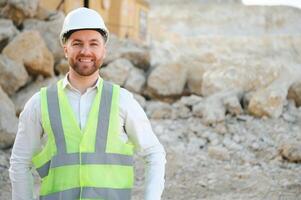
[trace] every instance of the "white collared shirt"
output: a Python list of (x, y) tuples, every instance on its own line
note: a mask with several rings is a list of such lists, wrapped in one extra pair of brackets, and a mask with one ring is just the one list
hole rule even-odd
[[(146, 177), (145, 200), (160, 200), (164, 187), (165, 162), (166, 162), (164, 149), (153, 132), (149, 121), (145, 113), (132, 94), (125, 89), (121, 88), (120, 93), (120, 106), (119, 108), (121, 137), (124, 142), (131, 140), (135, 147), (135, 151), (141, 152), (146, 164)], [(14, 144), (10, 161), (10, 167), (9, 171), (12, 184), (12, 200), (30, 200), (34, 199), (33, 193), (34, 189), (31, 170), (32, 166), (32, 157), (40, 151), (47, 140), (47, 136), (43, 131), (41, 121), (40, 94), (38, 92), (29, 99), (20, 115), (17, 135)], [(90, 109), (98, 88), (101, 78), (99, 77), (97, 82), (94, 86), (89, 88), (82, 94), (70, 84), (66, 75), (63, 81), (63, 87), (76, 117), (79, 127), (83, 128), (85, 126)]]

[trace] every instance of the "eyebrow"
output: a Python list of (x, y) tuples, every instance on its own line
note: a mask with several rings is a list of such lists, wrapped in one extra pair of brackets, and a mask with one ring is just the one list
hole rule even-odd
[(75, 42), (82, 42), (82, 41), (78, 39), (75, 39), (71, 41), (72, 43)]
[(101, 42), (97, 39), (92, 39), (88, 42)]
[[(92, 39), (90, 40), (88, 41), (90, 42), (101, 42), (97, 39)], [(79, 39), (75, 39), (71, 42), (81, 42), (83, 41)]]

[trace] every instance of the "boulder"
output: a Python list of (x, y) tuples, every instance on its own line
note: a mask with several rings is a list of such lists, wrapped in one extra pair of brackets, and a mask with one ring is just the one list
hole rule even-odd
[(0, 84), (5, 92), (9, 95), (11, 95), (15, 93), (21, 86), (25, 85), (29, 77), (27, 72), (25, 68), (21, 63), (13, 61), (5, 56), (0, 54)]
[(134, 67), (131, 62), (126, 59), (122, 58), (120, 58), (112, 62), (107, 66), (100, 69), (100, 73), (101, 77), (105, 79), (105, 80), (112, 81), (112, 82), (121, 86), (123, 86), (128, 77), (129, 74), (131, 69), (134, 68)]
[(248, 106), (248, 112), (254, 116), (259, 117), (267, 116), (268, 117), (278, 118), (281, 115), (285, 99), (286, 99), (287, 93), (287, 89), (283, 86), (277, 85), (279, 86), (272, 85), (267, 88), (261, 89), (255, 92), (252, 97)]
[(139, 93), (141, 93), (141, 91), (145, 84), (146, 80), (143, 70), (133, 67), (130, 71), (128, 77), (124, 86), (124, 87), (132, 92)]
[(132, 62), (133, 65), (145, 71), (146, 71), (149, 69), (150, 65), (150, 53), (147, 49), (137, 48), (128, 48), (123, 52), (121, 53), (121, 57), (125, 58)]
[(191, 57), (193, 58), (193, 56), (186, 56), (187, 58), (185, 59), (186, 65), (188, 68), (187, 85), (190, 92), (194, 94), (201, 95), (202, 95), (202, 88), (203, 76), (206, 70), (207, 70), (213, 66), (217, 61), (217, 59), (214, 54), (210, 52), (206, 52), (201, 55), (197, 58), (192, 59), (186, 59)]
[(150, 101), (152, 102), (148, 102), (146, 106), (146, 112), (149, 117), (155, 119), (161, 119), (170, 118), (172, 114), (172, 106), (167, 103), (156, 101)]
[(107, 65), (115, 60), (119, 58), (124, 58), (130, 61), (132, 64), (141, 69), (146, 70), (149, 68), (150, 64), (150, 54), (148, 49), (147, 48), (140, 45), (131, 41), (132, 40), (127, 40), (121, 39), (112, 34), (111, 34), (109, 39), (106, 45), (107, 49), (107, 53), (105, 58), (104, 61), (104, 65)]
[(26, 19), (23, 24), (24, 26), (24, 30), (34, 30), (38, 31), (44, 40), (49, 50), (50, 50), (54, 57), (56, 63), (60, 61), (64, 56), (63, 48), (60, 43), (59, 36), (62, 26), (64, 19), (64, 15), (61, 11), (56, 13), (52, 14), (47, 21), (40, 20), (36, 19)]
[(146, 99), (142, 96), (138, 94), (134, 93), (133, 92), (133, 96), (135, 99), (140, 105), (144, 110), (146, 106)]
[(278, 79), (277, 79), (271, 84), (265, 88), (260, 89), (255, 92), (251, 98), (249, 103), (248, 108), (249, 113), (255, 116), (260, 117), (266, 116), (268, 117), (277, 118), (281, 115), (284, 104), (287, 98), (288, 90), (292, 84), (298, 80), (301, 75), (301, 71), (300, 66), (291, 64), (289, 68), (283, 69)]
[(301, 148), (300, 143), (294, 142), (288, 142), (286, 143), (281, 145), (279, 149), (279, 153), (282, 158), (290, 162), (301, 162)]
[(16, 37), (3, 49), (3, 54), (12, 59), (19, 62), (23, 63), (29, 73), (35, 75), (51, 76), (54, 75), (54, 62), (53, 57), (51, 53), (46, 46), (46, 45), (39, 33), (40, 32), (34, 31), (25, 31), (20, 34)]
[(199, 103), (194, 106), (192, 111), (194, 116), (201, 117), (204, 123), (204, 124), (209, 125), (215, 124), (221, 122), (225, 120), (225, 114), (226, 112), (225, 107), (222, 103), (221, 98), (209, 97), (204, 100), (204, 101)]
[(203, 100), (204, 99), (200, 96), (195, 95), (192, 95), (188, 96), (182, 96), (180, 100), (180, 102), (187, 106), (187, 107), (191, 107), (197, 104)]
[(245, 83), (246, 79), (242, 77), (247, 77), (246, 75), (246, 71), (242, 68), (232, 66), (228, 67), (216, 66), (215, 67), (208, 70), (204, 73), (203, 78), (202, 90), (201, 93), (206, 96), (209, 96), (215, 93), (217, 93), (223, 91), (231, 90), (235, 89), (244, 90), (243, 86), (247, 83)]
[(287, 58), (274, 58), (272, 59), (268, 57), (262, 58), (262, 55), (255, 55), (246, 53), (242, 55), (238, 54), (238, 55), (235, 54), (231, 56), (229, 54), (229, 58), (224, 55), (220, 55), (222, 53), (216, 53), (219, 55), (219, 60), (218, 62), (211, 64), (206, 64), (205, 71), (202, 78), (202, 89), (201, 91), (202, 95), (207, 96), (221, 91), (238, 90), (245, 92), (253, 91), (259, 88), (267, 87), (270, 84), (275, 80), (279, 78), (281, 73), (283, 69), (283, 65), (287, 65)]
[(124, 46), (123, 45), (123, 41), (116, 36), (114, 35), (110, 35), (109, 39), (106, 45), (107, 52), (105, 57), (104, 60), (104, 65), (107, 65), (117, 59), (120, 58), (121, 54), (121, 50)]
[(36, 14), (34, 18), (40, 20), (46, 21), (49, 20), (50, 16), (55, 14), (58, 11), (50, 11), (49, 9), (45, 8), (39, 4), (37, 9)]
[(171, 62), (176, 61), (178, 58), (180, 54), (177, 47), (176, 46), (169, 42), (159, 43), (161, 42), (153, 42), (150, 47), (150, 63), (151, 67), (155, 67), (161, 65)]
[(210, 125), (218, 123), (224, 121), (226, 113), (229, 113), (233, 115), (237, 115), (242, 114), (243, 110), (240, 104), (241, 94), (240, 92), (236, 91), (225, 91), (223, 92), (219, 92), (215, 94), (205, 98), (197, 104), (193, 105), (192, 110), (193, 115), (198, 117), (202, 117), (205, 124)]
[(15, 26), (14, 25), (12, 21), (8, 19), (0, 19), (0, 25), (1, 29), (0, 30), (0, 53), (4, 47), (16, 36), (19, 32)]
[(189, 106), (186, 106), (183, 102), (179, 101), (178, 101), (172, 104), (173, 111), (172, 109), (172, 118), (175, 119), (181, 118), (186, 119), (192, 116), (192, 113)]
[(30, 18), (34, 17), (37, 11), (38, 5), (39, 0), (7, 0), (7, 3), (3, 9), (2, 14), (6, 17), (13, 20), (15, 24), (20, 25), (26, 18)]
[(297, 107), (298, 105), (298, 107), (301, 106), (301, 82), (299, 81), (294, 83), (293, 83), (291, 87), (289, 88), (288, 93), (288, 99), (291, 99), (295, 101)]
[(16, 113), (18, 116), (23, 109), (25, 105), (25, 104), (30, 98), (32, 96), (37, 92), (41, 89), (40, 88), (49, 86), (52, 84), (56, 83), (62, 77), (58, 77), (54, 76), (55, 77), (52, 77), (44, 79), (42, 77), (36, 78), (38, 79), (34, 82), (33, 82), (25, 87), (17, 93), (14, 94), (11, 98), (15, 106), (16, 110)]
[(206, 66), (201, 63), (194, 62), (196, 63), (192, 63), (188, 64), (189, 70), (188, 68), (187, 84), (189, 91), (193, 94), (202, 95), (202, 87), (203, 75), (205, 71), (204, 68)]
[(225, 96), (222, 101), (223, 101), (223, 105), (225, 106), (226, 112), (227, 112), (232, 115), (237, 116), (243, 113), (243, 109), (241, 104), (240, 101), (242, 98), (242, 97), (241, 93), (237, 93), (237, 95), (233, 95)]
[(152, 97), (167, 97), (180, 96), (183, 92), (184, 87), (186, 82), (187, 72), (187, 68), (180, 63), (178, 62), (170, 62), (172, 63), (168, 63), (160, 65), (153, 70), (150, 74), (147, 81), (147, 93)]
[(18, 120), (15, 114), (15, 110), (14, 105), (7, 95), (2, 89), (0, 86), (0, 149), (10, 148), (13, 144), (16, 133), (17, 132)]
[(69, 71), (69, 65), (68, 61), (64, 58), (60, 60), (59, 63), (58, 62), (55, 66), (55, 69), (56, 73), (64, 75), (65, 74)]

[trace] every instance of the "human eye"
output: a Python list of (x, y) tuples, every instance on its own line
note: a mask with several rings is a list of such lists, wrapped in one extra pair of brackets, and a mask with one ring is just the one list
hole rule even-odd
[(95, 46), (95, 47), (99, 45), (97, 42), (93, 42), (89, 45), (94, 46)]
[(75, 41), (77, 42), (73, 42), (72, 45), (73, 46), (80, 46), (81, 44), (82, 43)]

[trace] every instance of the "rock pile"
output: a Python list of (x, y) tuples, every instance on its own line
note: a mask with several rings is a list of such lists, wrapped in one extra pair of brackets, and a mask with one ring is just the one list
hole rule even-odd
[[(112, 81), (149, 100), (161, 101), (165, 102), (166, 112), (173, 102), (183, 96), (195, 95), (200, 101), (190, 109), (181, 111), (182, 115), (192, 115), (200, 117), (208, 124), (224, 121), (226, 113), (230, 113), (235, 116), (245, 112), (258, 117), (266, 116), (276, 118), (280, 116), (288, 94), (298, 105), (300, 93), (299, 79), (301, 72), (299, 59), (294, 56), (297, 52), (301, 52), (301, 39), (293, 34), (286, 36), (277, 34), (269, 37), (247, 36), (239, 35), (235, 37), (201, 35), (194, 39), (188, 38), (186, 42), (198, 51), (180, 51), (177, 45), (168, 42), (154, 42), (149, 46), (142, 46), (129, 41), (122, 41), (112, 36), (108, 46), (108, 55), (100, 72), (101, 76), (105, 79)], [(2, 33), (0, 39), (1, 48), (0, 63), (0, 84), (5, 93), (9, 96), (9, 101), (13, 100), (17, 110), (10, 114), (19, 113), (28, 97), (23, 99), (24, 93), (32, 88), (35, 92), (38, 88), (34, 86), (37, 82), (50, 83), (60, 75), (64, 75), (68, 70), (68, 64), (63, 56), (63, 52), (59, 42), (58, 36), (64, 17), (64, 13), (47, 11), (39, 6), (38, 1), (14, 0), (10, 0), (2, 4), (2, 16), (0, 20)], [(278, 56), (266, 55), (277, 51)], [(285, 17), (294, 17), (298, 14), (293, 13)], [(165, 117), (172, 116), (165, 112)], [(154, 109), (155, 103), (150, 106)]]
[[(293, 174), (300, 173), (301, 151), (298, 145), (301, 141), (301, 85), (300, 81), (301, 73), (301, 12), (291, 8), (246, 8), (240, 5), (240, 1), (230, 0), (221, 5), (219, 1), (192, 1), (184, 5), (182, 1), (174, 0), (175, 4), (156, 2), (161, 6), (154, 6), (150, 14), (151, 30), (156, 28), (153, 41), (148, 45), (142, 45), (126, 40), (121, 40), (112, 35), (107, 46), (107, 55), (99, 74), (105, 79), (114, 82), (131, 91), (149, 116), (155, 132), (166, 148), (168, 155), (166, 192), (163, 199), (279, 199), (278, 193), (292, 192), (292, 199), (299, 199), (295, 194), (300, 189), (301, 181)], [(10, 150), (17, 130), (18, 117), (26, 101), (41, 87), (52, 84), (65, 75), (69, 67), (58, 39), (64, 17), (64, 13), (48, 11), (40, 7), (37, 0), (0, 0), (0, 150), (0, 177), (1, 199), (9, 199), (10, 188), (6, 186), (8, 181), (7, 169)], [(134, 193), (134, 199), (142, 199), (142, 179), (137, 178), (136, 183), (138, 189)], [(138, 174), (142, 176), (141, 163), (138, 167)], [(249, 191), (256, 191), (252, 197)]]

